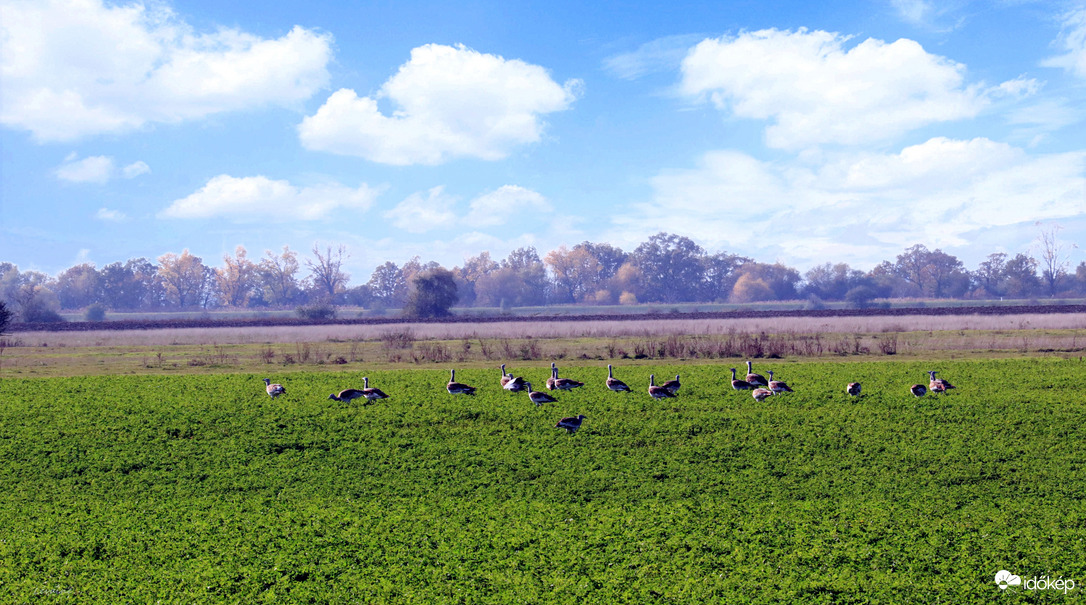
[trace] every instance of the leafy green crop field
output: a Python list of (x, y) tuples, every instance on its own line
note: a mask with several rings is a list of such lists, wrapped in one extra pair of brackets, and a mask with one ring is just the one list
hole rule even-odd
[[(843, 363), (757, 363), (756, 371), (774, 370), (797, 391), (761, 402), (730, 389), (728, 368), (717, 365), (616, 367), (615, 374), (636, 388), (627, 395), (605, 389), (606, 366), (561, 366), (561, 374), (588, 384), (540, 408), (497, 386), (498, 370), (458, 370), (457, 379), (479, 387), (476, 397), (448, 395), (445, 370), (369, 372), (370, 383), (392, 396), (376, 403), (329, 401), (328, 393), (362, 385), (360, 373), (298, 373), (268, 376), (289, 391), (274, 401), (264, 394), (263, 374), (9, 379), (0, 384), (0, 599), (4, 603), (895, 603), (1080, 602), (1086, 581), (1086, 364), (1077, 360)], [(948, 396), (913, 398), (906, 388), (926, 381), (930, 369), (959, 387)], [(661, 382), (683, 372), (678, 398), (656, 402), (645, 393), (650, 372)], [(1027, 589), (1028, 580), (1046, 576), (1076, 583), (1070, 591)], [(509, 369), (541, 386), (550, 364)], [(587, 415), (575, 435), (553, 427), (560, 417)], [(1001, 592), (993, 578), (1007, 569), (1025, 582)], [(863, 382), (864, 395), (855, 401), (843, 393), (847, 381)]]

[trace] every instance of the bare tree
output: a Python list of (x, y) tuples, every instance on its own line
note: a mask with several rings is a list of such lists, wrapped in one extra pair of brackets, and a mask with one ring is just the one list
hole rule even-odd
[(310, 276), (315, 287), (327, 301), (331, 302), (336, 295), (344, 290), (350, 276), (342, 271), (342, 265), (345, 259), (349, 257), (346, 246), (341, 244), (334, 250), (329, 245), (322, 255), (318, 245), (314, 244), (312, 251), (317, 260), (306, 260), (306, 265), (310, 271)]
[(1042, 229), (1039, 238), (1041, 277), (1046, 287), (1049, 297), (1054, 296), (1057, 292), (1058, 285), (1062, 282), (1067, 275), (1070, 264), (1068, 257), (1065, 253), (1064, 247), (1057, 238), (1057, 233), (1061, 228), (1058, 224), (1046, 229)]

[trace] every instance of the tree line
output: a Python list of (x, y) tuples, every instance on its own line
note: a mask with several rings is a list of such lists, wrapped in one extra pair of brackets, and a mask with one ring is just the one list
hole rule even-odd
[(991, 253), (972, 271), (953, 255), (917, 244), (866, 272), (829, 261), (802, 273), (781, 263), (769, 264), (728, 252), (710, 253), (685, 236), (658, 232), (629, 252), (606, 243), (583, 242), (570, 248), (562, 246), (541, 256), (534, 247), (521, 247), (499, 261), (484, 251), (451, 269), (416, 257), (401, 265), (389, 261), (375, 268), (368, 281), (353, 285), (343, 266), (349, 255), (346, 246), (314, 246), (306, 258), (287, 247), (252, 261), (242, 245), (215, 267), (188, 252), (166, 253), (156, 259), (138, 258), (97, 268), (93, 263), (78, 264), (52, 276), (34, 271), (21, 271), (13, 263), (0, 262), (0, 301), (19, 321), (60, 321), (60, 310), (86, 310), (87, 319), (101, 319), (106, 311), (152, 311), (227, 308), (250, 309), (294, 309), (313, 316), (330, 316), (339, 304), (375, 310), (402, 309), (409, 316), (445, 315), (453, 305), (503, 308), (572, 303), (602, 305), (646, 303), (719, 302), (745, 303), (780, 300), (806, 300), (813, 306), (826, 301), (845, 301), (860, 307), (882, 298), (957, 298), (961, 299), (1026, 298), (1086, 295), (1086, 261), (1072, 270), (1065, 249), (1050, 231), (1042, 234), (1039, 258), (1024, 254)]

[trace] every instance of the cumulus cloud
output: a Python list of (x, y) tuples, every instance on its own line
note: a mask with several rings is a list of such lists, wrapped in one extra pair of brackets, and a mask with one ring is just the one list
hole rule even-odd
[(392, 209), (383, 214), (390, 219), (395, 226), (406, 231), (414, 233), (420, 233), (436, 229), (453, 227), (457, 221), (457, 216), (453, 210), (458, 198), (446, 194), (442, 185), (429, 189), (426, 193), (416, 193), (409, 196)]
[(339, 210), (366, 211), (371, 207), (380, 191), (364, 184), (356, 189), (337, 184), (297, 187), (284, 180), (274, 180), (261, 176), (237, 178), (225, 174), (213, 178), (200, 190), (182, 199), (177, 200), (157, 215), (161, 218), (180, 219), (201, 219), (221, 217), (244, 222), (280, 222), (320, 220)]
[(125, 178), (129, 179), (152, 172), (150, 168), (144, 161), (137, 161), (127, 165), (122, 169), (122, 173)]
[(74, 155), (70, 155), (62, 166), (56, 169), (55, 174), (58, 179), (75, 183), (88, 183), (103, 184), (109, 181), (114, 171), (114, 158), (103, 156), (94, 156), (76, 160)]
[[(801, 150), (828, 144), (849, 146), (888, 141), (908, 131), (934, 123), (974, 117), (988, 104), (988, 91), (965, 83), (965, 66), (926, 52), (917, 42), (905, 39), (889, 43), (871, 38), (847, 48), (850, 38), (825, 31), (783, 31), (771, 29), (703, 41), (693, 48), (683, 61), (680, 91), (694, 100), (706, 101), (739, 117), (770, 121), (765, 133), (768, 146), (789, 150)], [(1006, 88), (1019, 91), (1028, 87), (1021, 83)]]
[(983, 138), (968, 140), (935, 138), (895, 153), (844, 153), (814, 165), (766, 163), (734, 150), (706, 153), (695, 168), (663, 172), (652, 179), (653, 199), (614, 219), (617, 226), (634, 240), (661, 231), (683, 233), (713, 247), (771, 257), (780, 255), (819, 263), (829, 259), (861, 263), (870, 258), (888, 258), (915, 243), (947, 248), (968, 245), (972, 233), (998, 227), (1081, 215), (1086, 187), (1086, 152), (1032, 156), (1010, 145)]
[[(577, 96), (581, 83), (571, 79), (561, 86), (552, 79), (544, 68), (517, 60), (478, 52), (465, 47), (430, 44), (412, 50), (411, 57), (374, 97), (359, 97), (354, 90), (342, 89), (332, 94), (316, 114), (305, 118), (299, 127), (300, 141), (308, 149), (362, 157), (375, 162), (396, 165), (422, 164), (437, 165), (458, 157), (471, 157), (489, 160), (503, 159), (517, 146), (540, 141), (544, 128), (543, 115), (568, 109)], [(377, 104), (384, 99), (397, 108), (389, 115), (384, 114)]]
[(1057, 43), (1063, 49), (1064, 53), (1046, 60), (1041, 64), (1046, 66), (1062, 68), (1081, 78), (1086, 78), (1086, 7), (1065, 15), (1063, 22), (1063, 30)]
[(310, 97), (330, 80), (326, 67), (331, 58), (331, 36), (296, 27), (278, 39), (265, 39), (230, 28), (199, 34), (162, 5), (137, 3), (107, 6), (102, 0), (7, 0), (0, 25), (0, 69), (5, 81), (0, 93), (0, 123), (11, 128), (30, 131), (38, 141), (64, 141), (97, 134), (128, 131), (152, 123), (171, 123), (267, 104), (294, 105)]
[(445, 192), (444, 186), (435, 187), (425, 192), (412, 194), (383, 215), (397, 227), (412, 233), (420, 233), (442, 229), (463, 232), (481, 228), (506, 225), (512, 216), (520, 218), (531, 212), (550, 212), (553, 208), (544, 196), (532, 190), (513, 185), (506, 185), (470, 200), (468, 212), (463, 216), (458, 212), (459, 198)]
[(527, 212), (536, 211), (549, 212), (553, 208), (542, 195), (537, 192), (519, 186), (507, 185), (477, 197), (470, 202), (470, 211), (465, 219), (465, 223), (477, 227), (496, 226), (506, 224), (512, 216), (521, 216)]
[(84, 183), (105, 184), (114, 178), (118, 173), (126, 179), (131, 179), (150, 172), (150, 167), (144, 162), (138, 161), (125, 166), (119, 172), (116, 168), (114, 158), (106, 156), (94, 156), (80, 159), (74, 154), (70, 154), (65, 161), (55, 172), (58, 179), (76, 183)]

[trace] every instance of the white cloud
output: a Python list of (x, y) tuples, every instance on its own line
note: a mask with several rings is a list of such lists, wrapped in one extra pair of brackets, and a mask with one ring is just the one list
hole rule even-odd
[(151, 171), (150, 167), (143, 161), (136, 161), (136, 162), (126, 165), (122, 171), (124, 178), (131, 179), (144, 174), (150, 173)]
[[(375, 162), (397, 165), (421, 164), (436, 165), (458, 157), (471, 157), (491, 160), (504, 159), (515, 147), (540, 140), (544, 127), (541, 115), (568, 109), (576, 97), (581, 81), (571, 79), (563, 85), (557, 84), (542, 67), (479, 52), (464, 47), (431, 44), (412, 49), (411, 57), (374, 97), (359, 97), (354, 90), (342, 89), (332, 94), (315, 115), (306, 117), (299, 127), (300, 142), (308, 149), (362, 157)], [(384, 98), (397, 107), (391, 115), (384, 115), (377, 105)]]
[(770, 29), (703, 41), (690, 51), (682, 66), (681, 92), (696, 100), (706, 101), (739, 117), (770, 121), (766, 131), (767, 144), (778, 149), (801, 150), (826, 144), (855, 145), (887, 141), (906, 132), (929, 124), (973, 117), (988, 103), (987, 92), (964, 83), (965, 66), (926, 52), (918, 43), (904, 38), (889, 44), (872, 38), (846, 49), (849, 38), (829, 32), (800, 30), (793, 32)]
[(1016, 147), (982, 138), (967, 140), (935, 138), (897, 153), (847, 153), (813, 165), (765, 163), (737, 151), (708, 152), (694, 169), (667, 172), (653, 177), (654, 198), (615, 218), (616, 225), (633, 241), (661, 231), (685, 234), (708, 246), (759, 257), (786, 256), (790, 261), (864, 263), (873, 258), (889, 258), (915, 243), (950, 249), (971, 243), (971, 234), (999, 227), (1082, 215), (1086, 197), (1086, 152), (1033, 156)]
[(109, 181), (114, 171), (114, 158), (103, 156), (93, 156), (78, 160), (70, 155), (64, 164), (54, 171), (58, 179), (76, 183), (88, 183), (103, 184)]
[(383, 214), (390, 219), (396, 227), (412, 233), (420, 233), (443, 228), (447, 229), (455, 227), (458, 218), (453, 209), (457, 201), (455, 197), (445, 194), (443, 186), (437, 186), (429, 190), (426, 194), (416, 193), (409, 196), (392, 209)]
[(1080, 78), (1086, 78), (1086, 7), (1065, 15), (1063, 22), (1063, 30), (1058, 41), (1059, 46), (1061, 46), (1064, 54), (1045, 60), (1041, 65), (1062, 68), (1074, 74)]
[(120, 211), (108, 209), (103, 207), (98, 210), (95, 215), (97, 219), (109, 222), (122, 222), (128, 219), (127, 215)]
[(622, 79), (635, 80), (648, 74), (664, 71), (672, 71), (680, 66), (683, 60), (691, 48), (704, 38), (694, 35), (675, 35), (656, 39), (641, 45), (635, 51), (619, 54), (606, 58), (603, 63), (606, 70)]
[(365, 211), (369, 210), (380, 191), (364, 184), (355, 189), (337, 184), (297, 187), (284, 180), (272, 180), (262, 176), (238, 178), (227, 175), (221, 175), (213, 178), (200, 190), (182, 199), (177, 200), (157, 215), (161, 218), (196, 219), (223, 217), (245, 222), (283, 222), (320, 220), (339, 210)]
[(91, 135), (132, 130), (150, 123), (170, 123), (267, 104), (294, 105), (310, 97), (330, 80), (326, 67), (331, 58), (331, 36), (296, 27), (279, 39), (265, 39), (228, 28), (200, 35), (161, 5), (136, 2), (121, 6), (104, 4), (101, 0), (6, 0), (0, 22), (0, 70), (4, 80), (0, 95), (0, 122), (7, 127), (30, 131), (38, 141), (63, 141)]
[(553, 208), (542, 195), (534, 191), (519, 186), (507, 185), (475, 198), (470, 204), (470, 211), (465, 220), (465, 224), (478, 227), (496, 226), (506, 224), (512, 216), (522, 217), (527, 212), (535, 211), (550, 212)]
[(391, 220), (394, 226), (412, 233), (422, 233), (439, 229), (466, 233), (474, 229), (506, 225), (513, 216), (520, 220), (529, 212), (550, 212), (554, 209), (544, 196), (532, 190), (513, 185), (506, 185), (477, 197), (470, 202), (467, 214), (462, 217), (458, 212), (459, 198), (446, 193), (443, 186), (434, 187), (427, 191), (412, 194), (383, 215)]

